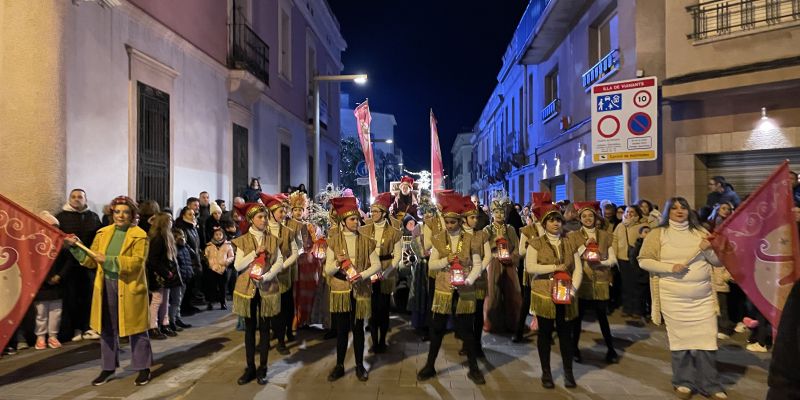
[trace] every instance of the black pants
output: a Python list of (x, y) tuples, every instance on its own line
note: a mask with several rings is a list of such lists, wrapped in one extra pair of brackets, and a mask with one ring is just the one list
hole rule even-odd
[(208, 284), (208, 291), (206, 296), (209, 303), (214, 302), (218, 302), (222, 305), (226, 304), (226, 286), (230, 276), (230, 269), (226, 268), (224, 274), (219, 274), (213, 271), (209, 270), (207, 274)]
[(426, 310), (428, 310), (427, 315), (427, 323), (428, 327), (432, 327), (433, 319), (433, 314), (430, 310), (432, 309), (433, 298), (435, 294), (435, 283), (436, 279), (428, 276), (428, 293), (427, 306)]
[(69, 341), (74, 335), (74, 331), (77, 330), (84, 332), (90, 329), (89, 323), (90, 318), (93, 283), (95, 276), (95, 271), (84, 268), (78, 265), (68, 274), (63, 285), (64, 289), (63, 310), (60, 337), (62, 341)]
[(524, 330), (529, 313), (530, 309), (531, 297), (531, 290), (529, 286), (524, 286), (523, 284), (522, 289), (522, 305), (518, 322), (515, 335), (518, 337), (522, 337), (524, 333)]
[(391, 295), (381, 293), (381, 283), (378, 281), (372, 285), (371, 309), (371, 317), (369, 321), (370, 332), (373, 346), (379, 345), (385, 345), (390, 323), (390, 315)]
[[(482, 351), (482, 337), (484, 321), (483, 307), (484, 303), (484, 299), (478, 299), (476, 302), (476, 310), (474, 314), (473, 323), (473, 337), (475, 349), (480, 352)], [(466, 347), (466, 342), (464, 342), (464, 343)]]
[(474, 314), (456, 314), (455, 312), (458, 299), (458, 292), (455, 292), (453, 296), (451, 314), (446, 314), (432, 313), (432, 322), (430, 332), (431, 337), (426, 366), (433, 367), (442, 343), (447, 327), (448, 319), (453, 315), (455, 322), (455, 329), (457, 337), (461, 338), (463, 344), (467, 351), (469, 370), (478, 370), (476, 355), (477, 346), (475, 342), (473, 330), (474, 318)]
[(609, 351), (613, 351), (613, 341), (607, 316), (608, 305), (608, 301), (604, 300), (591, 300), (579, 299), (579, 318), (575, 321), (573, 321), (573, 338), (575, 351), (579, 351), (579, 342), (581, 331), (582, 322), (587, 311), (593, 311), (596, 316), (606, 345)]
[[(260, 368), (266, 368), (268, 359), (269, 341), (269, 331), (271, 318), (258, 317), (260, 310), (261, 296), (257, 289), (256, 294), (250, 302), (250, 318), (244, 318), (245, 328), (245, 347), (247, 368), (251, 369), (255, 369), (255, 353), (257, 346), (260, 355)], [(259, 338), (258, 347), (256, 344), (256, 329), (259, 333)]]
[(730, 317), (728, 303), (729, 305), (728, 298), (729, 293), (725, 292), (717, 292), (717, 297), (720, 310), (720, 315), (717, 317), (718, 321), (718, 332), (728, 335), (732, 335), (736, 324), (732, 321)]
[(203, 297), (198, 288), (198, 284), (200, 283), (202, 278), (196, 274), (187, 282), (183, 282), (186, 284), (186, 290), (182, 299), (181, 308), (182, 312), (186, 313), (195, 306), (192, 304), (199, 298)]
[(538, 351), (543, 374), (550, 374), (550, 356), (553, 330), (557, 331), (564, 372), (572, 372), (573, 352), (575, 346), (572, 335), (574, 321), (565, 321), (566, 305), (556, 305), (556, 319), (551, 319), (537, 316), (539, 328), (537, 343)]
[(277, 317), (274, 326), (277, 338), (279, 344), (283, 344), (288, 336), (292, 335), (292, 328), (294, 316), (294, 303), (293, 288), (289, 288), (287, 291), (281, 294), (281, 308), (280, 313)]
[(364, 320), (355, 318), (356, 303), (355, 299), (351, 298), (351, 311), (347, 312), (331, 313), (331, 317), (334, 322), (337, 333), (337, 365), (343, 366), (348, 345), (349, 334), (352, 330), (353, 336), (353, 344), (356, 367), (363, 366), (363, 358), (365, 338), (364, 333)]
[(644, 316), (644, 298), (645, 288), (641, 281), (642, 270), (628, 261), (618, 260), (619, 267), (622, 277), (622, 298), (623, 312), (635, 316)]

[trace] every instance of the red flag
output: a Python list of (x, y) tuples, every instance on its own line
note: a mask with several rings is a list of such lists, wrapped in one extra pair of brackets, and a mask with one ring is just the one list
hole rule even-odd
[(437, 121), (431, 108), (430, 115), (431, 141), (431, 162), (432, 184), (432, 190), (443, 189), (444, 187), (444, 178), (442, 157), (440, 147), (438, 134)]
[(712, 243), (715, 251), (719, 258), (751, 301), (770, 322), (775, 329), (778, 325), (782, 310), (793, 284), (800, 276), (800, 243), (792, 209), (793, 203), (788, 160), (782, 164), (730, 217), (717, 227)]
[(4, 349), (24, 316), (49, 270), (59, 253), (65, 236), (61, 231), (51, 226), (30, 212), (0, 194), (0, 296), (0, 349)]
[(368, 100), (366, 100), (354, 109), (354, 113), (356, 120), (360, 143), (364, 154), (369, 176), (371, 198), (375, 198), (378, 193), (374, 159), (370, 134), (371, 117), (368, 104)]

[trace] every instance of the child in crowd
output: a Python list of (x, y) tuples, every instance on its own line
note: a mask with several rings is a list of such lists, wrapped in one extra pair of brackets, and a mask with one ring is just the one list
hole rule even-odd
[(186, 323), (181, 320), (180, 311), (180, 306), (186, 290), (186, 282), (190, 282), (193, 277), (194, 273), (192, 262), (194, 258), (194, 252), (187, 244), (185, 234), (183, 230), (173, 227), (172, 232), (175, 239), (177, 260), (182, 284), (179, 288), (172, 289), (176, 291), (170, 293), (170, 304), (168, 313), (171, 327), (178, 332), (185, 328), (191, 327), (191, 325)]
[[(60, 348), (61, 344), (57, 338), (60, 327), (62, 308), (63, 291), (61, 284), (69, 269), (68, 257), (71, 257), (68, 250), (62, 249), (54, 262), (34, 299), (33, 305), (36, 311), (36, 318), (35, 333), (37, 338), (34, 348), (39, 351), (49, 347), (55, 349)], [(42, 211), (38, 216), (58, 229), (59, 221), (47, 211)]]
[(205, 256), (208, 261), (209, 267), (212, 273), (209, 277), (209, 293), (211, 298), (208, 299), (208, 311), (213, 308), (212, 301), (219, 301), (222, 310), (227, 309), (226, 300), (226, 288), (230, 273), (229, 266), (234, 262), (234, 252), (231, 243), (226, 238), (225, 232), (219, 227), (214, 227), (211, 241), (207, 245), (205, 251)]

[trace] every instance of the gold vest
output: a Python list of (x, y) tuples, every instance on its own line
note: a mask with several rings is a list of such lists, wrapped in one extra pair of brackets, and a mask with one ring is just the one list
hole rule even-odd
[[(450, 249), (449, 233), (445, 230), (441, 230), (431, 238), (432, 245), (437, 250), (439, 257), (446, 258), (452, 253), (456, 253), (463, 268), (465, 276), (472, 270), (473, 236), (462, 230), (461, 244), (460, 249)], [(454, 290), (450, 283), (450, 270), (449, 266), (441, 270), (437, 271), (435, 281), (435, 289), (433, 297), (432, 312), (440, 314), (450, 314), (452, 311), (452, 302)], [(475, 312), (476, 304), (475, 287), (474, 286), (466, 286), (458, 289), (459, 297), (456, 309), (456, 314), (470, 314)]]
[[(259, 317), (271, 317), (277, 315), (280, 311), (280, 296), (279, 285), (274, 281), (263, 283), (257, 283), (250, 279), (250, 265), (241, 272), (237, 278), (233, 295), (233, 313), (242, 317), (251, 318), (250, 311), (250, 303), (258, 289), (261, 298), (260, 311)], [(232, 240), (232, 244), (246, 255), (254, 252), (257, 247), (257, 239), (249, 232)], [(278, 255), (278, 240), (273, 236), (265, 234), (264, 238), (266, 251), (268, 255), (266, 264), (264, 268), (268, 270), (276, 260)]]
[[(566, 238), (562, 238), (560, 247), (561, 257), (556, 254), (555, 250), (548, 240), (546, 234), (529, 242), (533, 248), (537, 251), (537, 263), (542, 265), (565, 264), (571, 276), (574, 271), (574, 261), (573, 257), (575, 250), (571, 241)], [(545, 318), (552, 319), (556, 319), (556, 308), (551, 296), (551, 279), (552, 274), (548, 274), (531, 277), (531, 306), (530, 311), (536, 315)], [(578, 301), (576, 297), (569, 305), (566, 305), (566, 311), (565, 320), (572, 320), (578, 316)]]
[[(293, 240), (295, 239), (295, 231), (284, 224), (280, 224), (278, 242), (280, 251), (284, 259), (285, 260), (292, 255), (291, 245)], [(297, 268), (296, 263), (294, 263), (278, 274), (277, 279), (280, 289), (280, 293), (282, 294), (288, 291), (292, 286), (293, 278), (296, 274), (294, 270)], [(269, 227), (268, 226), (267, 233), (271, 236), (273, 236)]]
[[(395, 244), (401, 240), (402, 236), (400, 231), (392, 226), (388, 223), (385, 224), (381, 238), (375, 238), (375, 225), (371, 223), (358, 228), (361, 234), (374, 239), (379, 250), (379, 255), (381, 258), (381, 270), (384, 271), (392, 265), (393, 253)], [(381, 282), (381, 293), (386, 294), (392, 294), (395, 288), (398, 277), (398, 272), (396, 268), (386, 276), (384, 276)]]
[[(351, 283), (337, 276), (332, 276), (329, 281), (330, 285), (330, 312), (351, 312), (351, 297), (356, 298), (356, 319), (369, 319), (371, 311), (371, 287), (369, 279), (361, 280), (355, 283)], [(329, 247), (336, 256), (345, 255), (349, 257), (356, 271), (362, 272), (370, 267), (369, 255), (376, 249), (376, 242), (366, 235), (358, 234), (356, 240), (356, 255), (349, 254), (344, 236), (338, 230), (336, 235), (331, 236), (328, 240)]]
[[(586, 261), (582, 261), (583, 277), (581, 285), (578, 289), (578, 297), (582, 299), (593, 300), (607, 300), (611, 297), (609, 288), (612, 276), (609, 266), (603, 266), (599, 265), (591, 266)], [(609, 248), (613, 245), (613, 235), (602, 229), (596, 228), (595, 232), (597, 237), (598, 248), (601, 259), (608, 259)], [(582, 229), (567, 234), (567, 239), (571, 241), (573, 248), (577, 250), (581, 246), (585, 244), (589, 237), (587, 233)]]
[[(473, 253), (478, 254), (482, 261), (483, 259), (484, 255), (484, 245), (488, 240), (488, 235), (482, 230), (477, 231), (473, 231), (472, 236), (473, 236), (471, 248)], [(481, 300), (485, 299), (488, 289), (487, 271), (484, 270), (479, 276), (474, 284), (476, 295), (476, 299)]]

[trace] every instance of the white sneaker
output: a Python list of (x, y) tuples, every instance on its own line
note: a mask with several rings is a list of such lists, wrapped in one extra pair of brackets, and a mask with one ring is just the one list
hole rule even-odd
[(751, 343), (746, 346), (746, 350), (753, 352), (762, 353), (767, 353), (768, 349), (765, 347), (756, 342), (755, 343)]
[(30, 347), (27, 342), (26, 340), (20, 340), (19, 342), (18, 340), (17, 350), (21, 350), (26, 349)]
[(725, 340), (730, 339), (730, 336), (726, 334), (720, 332), (718, 333), (717, 334), (717, 339), (721, 340)]
[(95, 331), (91, 329), (83, 333), (83, 339), (91, 340), (95, 340), (100, 339), (100, 335)]
[(742, 333), (745, 332), (746, 328), (745, 324), (742, 322), (738, 322), (735, 328), (734, 327), (734, 331), (738, 333)]
[(71, 341), (76, 342), (83, 340), (83, 333), (79, 330), (75, 330), (75, 334), (71, 340)]

